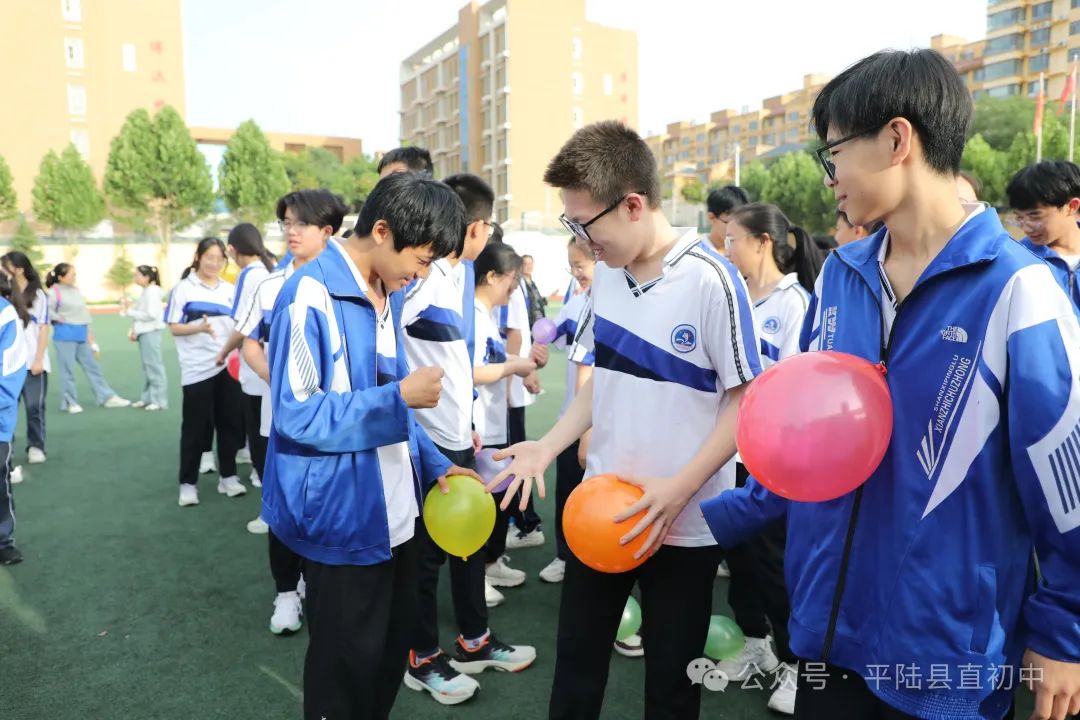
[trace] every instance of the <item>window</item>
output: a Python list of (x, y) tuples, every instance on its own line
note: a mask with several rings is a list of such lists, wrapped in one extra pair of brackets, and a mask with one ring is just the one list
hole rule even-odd
[(787, 135), (789, 140), (797, 139), (798, 135), (798, 128), (790, 128)]
[(690, 144), (690, 139), (687, 135), (687, 137), (683, 137), (681, 141), (681, 144), (685, 146)]
[(702, 157), (704, 156), (706, 151), (704, 147), (698, 147), (696, 151), (696, 153), (698, 157)]
[(1018, 95), (1020, 91), (1020, 84), (1010, 84), (1008, 85), (992, 88), (986, 91), (986, 96), (994, 98), (1000, 98)]
[[(1080, 34), (1080, 21), (1072, 21), (1069, 26), (1069, 34), (1072, 35)], [(1080, 2), (1080, 0), (1075, 1)]]
[(573, 95), (580, 96), (584, 94), (584, 78), (582, 73), (578, 72), (574, 72), (571, 74), (572, 88)]
[(1049, 44), (1050, 40), (1050, 28), (1044, 28), (1030, 32), (1030, 42), (1029, 47), (1034, 48), (1043, 47)]
[(1052, 1), (1048, 1), (1032, 6), (1031, 20), (1034, 21), (1049, 18), (1052, 13)]
[(1037, 96), (1040, 82), (1037, 80), (1028, 83), (1028, 96), (1033, 97)]
[(76, 38), (65, 38), (64, 42), (65, 62), (67, 68), (72, 69), (82, 69), (84, 66), (84, 48), (82, 39)]
[(1072, 0), (1071, 3), (1071, 8), (1073, 9), (1080, 8), (1080, 0)]
[(1015, 59), (989, 64), (975, 71), (975, 77), (976, 81), (990, 81), (1014, 75), (1020, 74), (1022, 70), (1022, 60)]
[(1012, 34), (991, 39), (987, 41), (984, 55), (989, 56), (1013, 50), (1023, 49), (1023, 33), (1014, 33)]
[(86, 102), (86, 92), (85, 87), (81, 85), (69, 84), (67, 88), (69, 114), (77, 116), (85, 116), (87, 111)]
[(572, 125), (575, 130), (582, 128), (585, 124), (584, 113), (582, 109), (578, 107), (574, 107), (572, 110)]
[(63, 19), (67, 22), (77, 23), (81, 21), (81, 4), (80, 0), (61, 0), (62, 11)]
[(1024, 23), (1025, 17), (1025, 12), (1024, 8), (1016, 8), (987, 16), (987, 30), (991, 31), (1012, 25)]
[(798, 111), (792, 111), (789, 115), (789, 121), (796, 121), (799, 119), (799, 115)]
[(1048, 68), (1050, 56), (1049, 53), (1045, 53), (1032, 57), (1028, 61), (1028, 69), (1029, 73), (1039, 72), (1044, 71)]
[(758, 144), (758, 138), (755, 136), (750, 138), (749, 143), (750, 147), (756, 147)]
[(581, 38), (577, 37), (572, 37), (571, 41), (572, 47), (572, 60), (581, 60), (583, 55), (583, 47)]
[(603, 79), (603, 91), (605, 96), (611, 96), (613, 92), (613, 79), (611, 74), (604, 74)]
[(84, 160), (89, 160), (89, 133), (84, 129), (71, 129), (70, 136), (71, 141), (82, 156)]
[(775, 138), (774, 134), (770, 133), (763, 136), (762, 142), (767, 145), (775, 145)]
[(749, 129), (750, 131), (754, 131), (758, 129), (759, 125), (758, 121), (754, 120), (749, 123)]
[(136, 46), (131, 43), (125, 43), (122, 47), (122, 65), (125, 72), (136, 72)]
[(704, 143), (705, 141), (705, 134), (703, 133), (699, 133), (696, 137), (696, 143)]

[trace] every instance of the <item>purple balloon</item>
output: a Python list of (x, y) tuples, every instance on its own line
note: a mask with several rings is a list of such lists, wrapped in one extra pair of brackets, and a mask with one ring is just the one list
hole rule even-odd
[(550, 319), (545, 317), (537, 320), (532, 327), (532, 333), (534, 342), (541, 345), (547, 345), (555, 340), (557, 333), (557, 328), (554, 322)]
[[(511, 462), (510, 457), (501, 461), (496, 461), (492, 458), (496, 451), (492, 449), (482, 449), (476, 456), (476, 469), (478, 474), (483, 478), (485, 485), (493, 480), (497, 475), (508, 467)], [(506, 479), (497, 486), (492, 492), (496, 493), (505, 491), (515, 476), (510, 474)]]

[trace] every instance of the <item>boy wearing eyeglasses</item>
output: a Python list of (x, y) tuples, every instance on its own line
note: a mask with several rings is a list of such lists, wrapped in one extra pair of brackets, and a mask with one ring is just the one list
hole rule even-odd
[(1080, 312), (1080, 277), (1077, 273), (1080, 266), (1080, 216), (1080, 167), (1068, 161), (1045, 161), (1027, 166), (1014, 175), (1005, 190), (1016, 217), (1016, 223), (1026, 234), (1020, 243), (1046, 261), (1057, 281)]
[(831, 502), (785, 502), (751, 479), (744, 488), (725, 493), (702, 508), (716, 538), (727, 547), (787, 513), (786, 579), (791, 598), (790, 647), (802, 659), (795, 712), (797, 718), (1000, 718), (1010, 714), (1014, 689), (1023, 682), (1036, 692), (1034, 717), (1059, 719), (1080, 709), (1080, 362), (1080, 325), (1046, 265), (1009, 237), (993, 211), (980, 204), (961, 204), (954, 182), (973, 108), (969, 92), (951, 64), (933, 50), (883, 51), (861, 60), (826, 85), (812, 107), (813, 123), (825, 145), (818, 153), (840, 209), (854, 225), (883, 219), (885, 227), (867, 239), (833, 251), (819, 277), (804, 328), (804, 350), (847, 352), (881, 365), (893, 397), (893, 430), (890, 447), (879, 467), (861, 487)]
[(644, 534), (645, 540), (637, 555), (644, 563), (624, 573), (594, 571), (572, 556), (567, 557), (559, 614), (556, 664), (549, 708), (550, 718), (595, 718), (600, 715), (612, 646), (626, 601), (635, 582), (639, 585), (644, 623), (646, 717), (697, 718), (701, 687), (688, 679), (687, 666), (702, 657), (720, 553), (698, 509), (698, 502), (734, 485), (734, 434), (737, 405), (745, 386), (761, 369), (751, 306), (745, 284), (734, 266), (697, 237), (696, 229), (671, 227), (661, 211), (659, 179), (654, 157), (638, 134), (617, 122), (607, 120), (578, 130), (548, 165), (544, 181), (562, 191), (565, 228), (587, 244), (597, 259), (592, 286), (593, 316), (587, 329), (578, 332), (578, 344), (595, 355), (594, 372), (556, 425), (541, 440), (514, 445), (503, 454), (515, 456), (507, 472), (515, 475), (503, 504), (523, 485), (522, 508), (535, 481), (543, 495), (542, 473), (559, 454), (592, 427), (585, 477), (610, 472), (644, 490), (641, 500), (612, 518), (621, 521), (645, 512), (623, 538), (626, 543)]

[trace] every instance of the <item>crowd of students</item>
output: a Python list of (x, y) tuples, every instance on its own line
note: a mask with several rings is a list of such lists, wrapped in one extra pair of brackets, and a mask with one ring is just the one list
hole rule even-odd
[[(158, 269), (140, 265), (135, 278), (143, 293), (130, 313), (147, 381), (137, 407), (158, 412), (169, 404), (160, 341), (166, 326), (176, 340), (182, 391), (178, 504), (197, 506), (199, 474), (216, 466), (219, 494), (246, 494), (235, 467), (246, 446), (263, 502), (248, 531), (267, 535), (275, 635), (309, 629), (303, 683), (305, 718), (388, 718), (401, 684), (450, 706), (475, 696), (483, 670), (522, 671), (535, 662), (535, 648), (502, 641), (488, 613), (527, 579), (505, 553), (547, 544), (533, 498), (545, 496), (544, 473), (555, 462), (555, 555), (539, 579), (562, 584), (549, 718), (598, 718), (612, 650), (645, 660), (644, 711), (647, 718), (696, 718), (702, 686), (688, 679), (687, 667), (702, 655), (717, 574), (731, 574), (728, 601), (747, 639), (742, 653), (717, 667), (731, 681), (774, 674), (768, 707), (801, 718), (1010, 718), (1021, 679), (1035, 691), (1036, 718), (1080, 712), (1080, 324), (1080, 168), (1068, 162), (1041, 162), (1015, 173), (1006, 191), (1024, 240), (1015, 242), (958, 168), (973, 105), (955, 69), (935, 51), (878, 52), (844, 71), (821, 91), (811, 113), (823, 145), (817, 154), (838, 204), (835, 242), (822, 243), (736, 186), (715, 190), (707, 199), (709, 234), (671, 226), (663, 214), (657, 165), (642, 137), (616, 121), (577, 130), (548, 165), (543, 181), (561, 191), (572, 281), (557, 319), (555, 346), (566, 353), (566, 390), (558, 421), (538, 441), (525, 438), (525, 412), (540, 390), (538, 371), (550, 358), (529, 330), (545, 310), (525, 259), (501, 241), (491, 187), (467, 172), (436, 180), (426, 150), (402, 147), (381, 158), (379, 179), (350, 231), (340, 232), (348, 207), (325, 189), (291, 192), (276, 207), (289, 254), (278, 263), (252, 224), (201, 242), (164, 308)], [(894, 428), (890, 451), (868, 482), (848, 495), (825, 503), (790, 503), (759, 484), (737, 457), (734, 436), (739, 401), (756, 376), (797, 352), (844, 351), (880, 365), (893, 394)], [(61, 410), (80, 413), (73, 370), (80, 363), (103, 407), (129, 406), (104, 380), (74, 267), (62, 262), (42, 282), (25, 255), (11, 251), (0, 265), (0, 563), (16, 563), (11, 457), (18, 402), (26, 404), (27, 462), (45, 462), (45, 406), (51, 333), (62, 372)], [(622, 540), (646, 537), (637, 569), (612, 575), (588, 568), (569, 551), (561, 528), (562, 506), (583, 477), (610, 472), (643, 489), (643, 498), (614, 519), (645, 515)], [(447, 492), (447, 475), (477, 475), (478, 453), (510, 463), (489, 485), (500, 511), (485, 549), (468, 558), (450, 557), (432, 541), (420, 514), (426, 492)], [(441, 566), (447, 564), (457, 637), (451, 650), (441, 648), (436, 599)], [(615, 640), (630, 593), (638, 594), (645, 620), (638, 637)], [(229, 259), (241, 268), (235, 287), (220, 276)], [(241, 354), (238, 381), (225, 368), (232, 352)]]

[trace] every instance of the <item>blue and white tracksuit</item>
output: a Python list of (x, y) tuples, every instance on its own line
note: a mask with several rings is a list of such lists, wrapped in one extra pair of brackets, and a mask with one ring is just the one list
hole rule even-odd
[[(1025, 648), (1059, 661), (1080, 662), (1080, 468), (1080, 329), (1071, 304), (1044, 263), (1006, 235), (994, 211), (973, 215), (931, 263), (897, 311), (890, 333), (884, 330), (878, 255), (886, 231), (835, 251), (822, 270), (804, 327), (804, 349), (846, 352), (886, 366), (893, 402), (893, 437), (881, 465), (862, 487), (831, 502), (793, 503), (771, 494), (755, 481), (703, 503), (705, 517), (721, 545), (733, 545), (772, 519), (787, 515), (786, 579), (791, 597), (791, 647), (799, 657), (859, 671), (874, 694), (901, 712), (925, 718), (1001, 718), (1008, 708)], [(1042, 577), (1037, 583), (1032, 551), (1037, 554)]]

